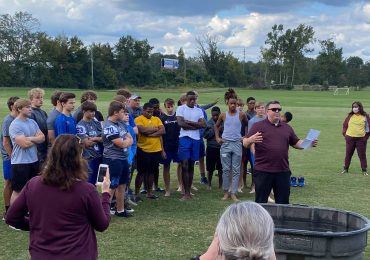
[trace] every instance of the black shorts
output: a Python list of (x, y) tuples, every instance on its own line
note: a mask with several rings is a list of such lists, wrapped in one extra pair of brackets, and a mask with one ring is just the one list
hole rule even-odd
[(18, 192), (20, 192), (22, 189), (30, 179), (36, 176), (37, 176), (40, 171), (39, 167), (39, 163), (38, 161), (33, 163), (27, 164), (13, 164), (11, 168), (12, 174), (12, 190)]
[(145, 152), (139, 148), (137, 150), (137, 168), (138, 174), (144, 174), (142, 175), (150, 174), (154, 174), (155, 171), (159, 168), (159, 164), (162, 158), (161, 153), (162, 152), (156, 152), (148, 153), (150, 152)]
[(222, 166), (220, 158), (220, 148), (217, 148), (207, 147), (206, 152), (206, 170), (209, 172), (213, 172), (216, 168), (219, 172), (220, 171), (222, 170)]

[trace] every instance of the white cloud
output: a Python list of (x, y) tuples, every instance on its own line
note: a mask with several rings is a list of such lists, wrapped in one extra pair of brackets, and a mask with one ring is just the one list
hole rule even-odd
[(175, 50), (175, 46), (163, 46), (164, 52), (164, 54), (170, 55), (171, 54), (176, 54)]
[(224, 32), (224, 31), (228, 30), (228, 29), (230, 25), (230, 20), (228, 19), (220, 19), (216, 14), (216, 16), (212, 18), (210, 22), (209, 21), (208, 26), (210, 29), (210, 34), (213, 35)]
[(173, 40), (184, 41), (190, 39), (192, 37), (191, 33), (187, 30), (180, 27), (178, 28), (177, 29), (178, 34), (173, 34), (169, 32), (168, 32), (164, 35), (164, 39), (167, 40)]

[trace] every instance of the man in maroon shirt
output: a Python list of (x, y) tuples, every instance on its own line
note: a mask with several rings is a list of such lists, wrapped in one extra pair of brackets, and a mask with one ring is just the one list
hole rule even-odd
[[(266, 106), (266, 110), (267, 118), (260, 122), (255, 123), (248, 133), (247, 137), (243, 141), (243, 145), (246, 147), (253, 143), (255, 144), (255, 186), (256, 192), (255, 201), (258, 203), (267, 203), (271, 189), (273, 189), (276, 203), (281, 204), (289, 204), (290, 186), (290, 177), (291, 173), (289, 167), (288, 155), (289, 145), (297, 149), (302, 149), (301, 145), (303, 141), (298, 138), (291, 126), (281, 121), (281, 117), (280, 113), (282, 109), (279, 101), (271, 101)], [(317, 139), (312, 143), (313, 147), (317, 145)]]

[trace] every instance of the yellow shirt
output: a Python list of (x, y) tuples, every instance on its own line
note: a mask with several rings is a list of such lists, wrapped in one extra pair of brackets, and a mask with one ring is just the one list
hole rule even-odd
[(356, 114), (352, 115), (348, 123), (348, 127), (346, 132), (346, 136), (347, 135), (351, 137), (364, 137), (366, 133), (365, 130), (366, 121), (366, 117), (360, 114)]
[[(152, 152), (157, 152), (162, 151), (161, 140), (160, 142), (160, 137), (150, 137), (143, 135), (139, 133), (138, 138), (137, 146), (145, 152), (151, 153)], [(163, 126), (162, 122), (161, 121), (158, 117), (153, 116), (149, 119), (142, 115), (134, 119), (136, 125), (146, 127), (154, 127)]]

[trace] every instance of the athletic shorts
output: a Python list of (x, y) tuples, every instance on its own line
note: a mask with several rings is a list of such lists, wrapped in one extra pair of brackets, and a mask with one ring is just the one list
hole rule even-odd
[(20, 192), (29, 180), (34, 177), (38, 175), (39, 171), (39, 163), (37, 160), (37, 162), (26, 164), (12, 164), (11, 166), (12, 178), (12, 190), (18, 192)]
[(3, 176), (5, 180), (10, 180), (12, 179), (11, 168), (11, 161), (10, 159), (8, 160), (3, 160)]
[(102, 158), (100, 157), (97, 158), (88, 160), (88, 182), (94, 185), (95, 185), (97, 181), (97, 177), (100, 163), (102, 162)]
[(199, 160), (200, 150), (200, 140), (196, 140), (186, 136), (184, 137), (180, 137), (179, 140), (179, 153), (178, 153), (180, 161), (186, 160), (190, 160), (195, 161)]
[(109, 167), (110, 179), (111, 183), (110, 185), (110, 189), (116, 189), (119, 185), (123, 185), (124, 184), (128, 185), (129, 181), (129, 167), (127, 159), (126, 160), (116, 159), (103, 158), (103, 163), (108, 165)]
[(161, 152), (153, 152), (149, 153), (144, 151), (139, 148), (137, 150), (137, 169), (138, 173), (143, 175), (152, 174), (159, 169), (159, 164), (162, 158), (161, 156)]
[(179, 154), (175, 151), (165, 151), (166, 155), (166, 159), (162, 159), (160, 162), (162, 164), (166, 166), (170, 165), (171, 162), (178, 163), (180, 162), (178, 155)]
[(216, 170), (220, 171), (222, 170), (222, 166), (220, 156), (220, 148), (217, 148), (207, 147), (206, 154), (206, 168), (208, 172), (212, 172)]
[(205, 157), (206, 156), (206, 152), (205, 145), (203, 140), (202, 138), (200, 142), (199, 153), (199, 158)]

